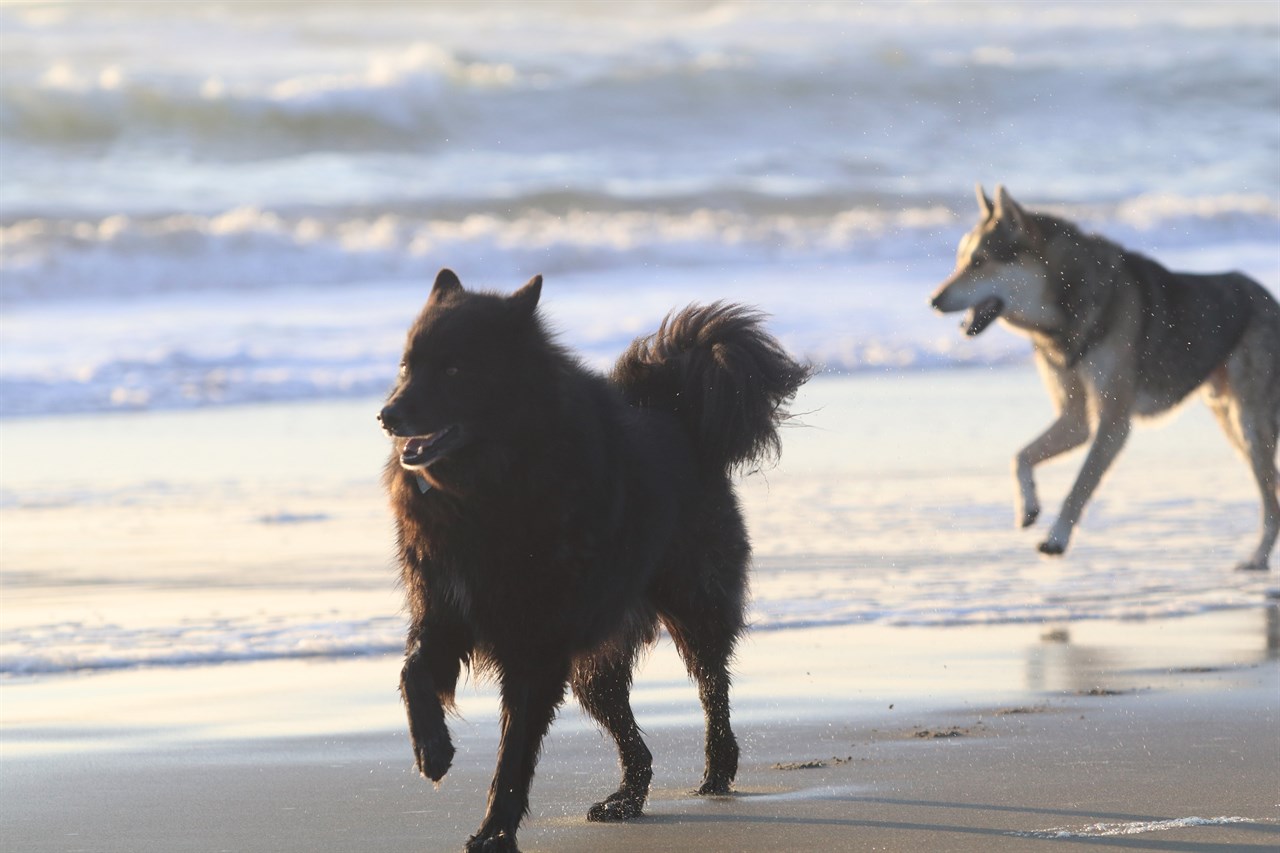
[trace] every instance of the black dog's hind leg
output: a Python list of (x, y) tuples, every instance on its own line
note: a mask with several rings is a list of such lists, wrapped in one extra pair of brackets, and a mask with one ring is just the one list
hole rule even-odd
[(680, 578), (679, 585), (661, 590), (659, 606), (660, 616), (698, 689), (706, 720), (705, 772), (699, 795), (728, 794), (738, 766), (739, 750), (730, 722), (729, 690), (731, 681), (729, 667), (737, 639), (744, 628), (744, 618), (747, 550), (744, 533), (740, 533), (741, 546), (731, 546), (719, 558), (707, 556), (694, 572), (671, 572), (668, 577)]
[(520, 822), (528, 810), (528, 795), (542, 741), (564, 696), (568, 673), (568, 663), (535, 673), (503, 673), (501, 687), (502, 713), (498, 763), (490, 789), (488, 807), (480, 828), (467, 842), (466, 853), (518, 853), (516, 834)]
[(642, 738), (629, 702), (635, 654), (633, 647), (620, 654), (607, 654), (579, 661), (572, 675), (572, 689), (584, 710), (612, 736), (618, 747), (623, 774), (619, 788), (604, 800), (591, 806), (586, 817), (590, 821), (606, 822), (628, 820), (640, 815), (647, 797), (652, 776), (652, 756)]
[(445, 710), (451, 707), (462, 662), (469, 654), (470, 646), (461, 627), (447, 625), (442, 620), (428, 620), (410, 629), (405, 660), (401, 674), (400, 690), (406, 706), (411, 739), (417, 768), (421, 774), (435, 782), (439, 782), (451, 766), (454, 750), (445, 720)]
[(739, 748), (730, 724), (729, 688), (731, 680), (728, 667), (738, 631), (719, 624), (677, 623), (673, 620), (664, 620), (675, 644), (697, 686), (706, 721), (705, 766), (704, 778), (697, 792), (701, 795), (728, 794), (738, 766)]

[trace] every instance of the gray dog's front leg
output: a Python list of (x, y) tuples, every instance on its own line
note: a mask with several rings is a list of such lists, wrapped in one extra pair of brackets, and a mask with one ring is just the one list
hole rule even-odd
[(1104, 406), (1094, 440), (1078, 476), (1047, 539), (1038, 546), (1041, 552), (1050, 555), (1059, 555), (1065, 552), (1074, 528), (1091, 496), (1123, 446), (1130, 431), (1131, 421), (1127, 396), (1122, 402), (1112, 398)]
[(1088, 440), (1090, 434), (1086, 402), (1082, 396), (1071, 400), (1067, 408), (1062, 411), (1058, 419), (1033, 441), (1019, 451), (1014, 461), (1014, 472), (1019, 491), (1018, 519), (1021, 527), (1028, 527), (1036, 521), (1041, 509), (1036, 490), (1033, 473), (1034, 467), (1040, 463), (1080, 446)]
[(1024, 528), (1033, 525), (1041, 511), (1033, 474), (1035, 466), (1084, 444), (1090, 437), (1088, 393), (1086, 383), (1077, 368), (1059, 365), (1038, 350), (1036, 354), (1037, 368), (1059, 417), (1035, 439), (1020, 450), (1014, 460), (1014, 474), (1019, 496), (1016, 514), (1019, 525)]

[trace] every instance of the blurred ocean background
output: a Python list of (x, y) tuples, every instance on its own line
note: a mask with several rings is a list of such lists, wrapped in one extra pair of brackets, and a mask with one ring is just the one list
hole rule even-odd
[(469, 285), (510, 290), (537, 272), (548, 276), (546, 310), (600, 366), (674, 304), (695, 298), (734, 297), (766, 305), (789, 347), (834, 370), (936, 367), (1023, 359), (1027, 347), (1006, 334), (966, 342), (922, 307), (974, 217), (973, 182), (1004, 182), (1022, 202), (1058, 210), (1127, 244), (1192, 269), (1242, 268), (1275, 288), (1280, 282), (1280, 16), (1275, 3), (760, 3), (726, 2), (533, 3), (10, 3), (0, 6), (0, 309), (4, 324), (0, 416), (197, 406), (380, 393), (391, 378), (405, 325), (439, 266), (453, 266)]
[[(1280, 6), (1274, 3), (721, 2), (0, 3), (0, 424), (3, 428), (5, 633), (0, 675), (394, 651), (401, 640), (384, 510), (374, 482), (382, 450), (371, 403), (393, 380), (405, 330), (440, 266), (454, 267), (466, 285), (506, 290), (544, 273), (543, 310), (567, 343), (600, 368), (675, 305), (725, 297), (763, 306), (786, 346), (832, 373), (913, 378), (931, 400), (951, 386), (957, 412), (988, 372), (951, 369), (1027, 362), (1029, 345), (1000, 330), (969, 341), (925, 306), (975, 215), (973, 182), (1005, 183), (1022, 203), (1059, 212), (1179, 269), (1241, 269), (1280, 291)], [(1049, 418), (1043, 394), (1026, 369), (1003, 418), (1025, 418), (998, 444), (982, 437), (932, 469), (953, 478), (943, 491), (896, 452), (885, 422), (859, 422), (813, 462), (809, 481), (772, 476), (787, 525), (760, 511), (756, 625), (777, 628), (864, 621), (907, 626), (1179, 615), (1260, 602), (1265, 581), (1225, 573), (1252, 533), (1257, 502), (1245, 472), (1208, 425), (1203, 454), (1169, 446), (1159, 487), (1102, 490), (1075, 552), (1048, 582), (1029, 539), (1012, 540), (1007, 456)], [(880, 468), (831, 468), (836, 454), (889, 448)], [(934, 412), (907, 401), (907, 417), (946, 431)], [(1075, 462), (1044, 493), (1054, 508)], [(915, 422), (901, 440), (933, 442)], [(342, 435), (317, 435), (316, 413)], [(769, 507), (764, 488), (747, 505)]]

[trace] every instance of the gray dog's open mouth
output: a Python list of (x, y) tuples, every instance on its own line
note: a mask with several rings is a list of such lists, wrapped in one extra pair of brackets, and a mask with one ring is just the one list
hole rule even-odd
[(459, 445), (460, 431), (455, 425), (429, 434), (407, 438), (400, 454), (400, 462), (403, 467), (410, 470), (423, 469), (447, 455)]
[(991, 296), (981, 301), (967, 312), (961, 324), (962, 329), (967, 336), (977, 336), (1001, 315), (1005, 304), (999, 297)]

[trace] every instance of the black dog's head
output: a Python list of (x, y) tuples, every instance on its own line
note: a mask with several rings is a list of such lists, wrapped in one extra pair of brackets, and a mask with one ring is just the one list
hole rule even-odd
[(439, 488), (446, 485), (452, 474), (465, 469), (468, 457), (511, 450), (509, 438), (528, 426), (536, 375), (545, 370), (547, 358), (541, 356), (550, 346), (535, 313), (543, 280), (537, 275), (511, 296), (466, 291), (452, 270), (441, 269), (425, 306), (409, 332), (398, 380), (377, 420), (392, 438), (400, 466)]

